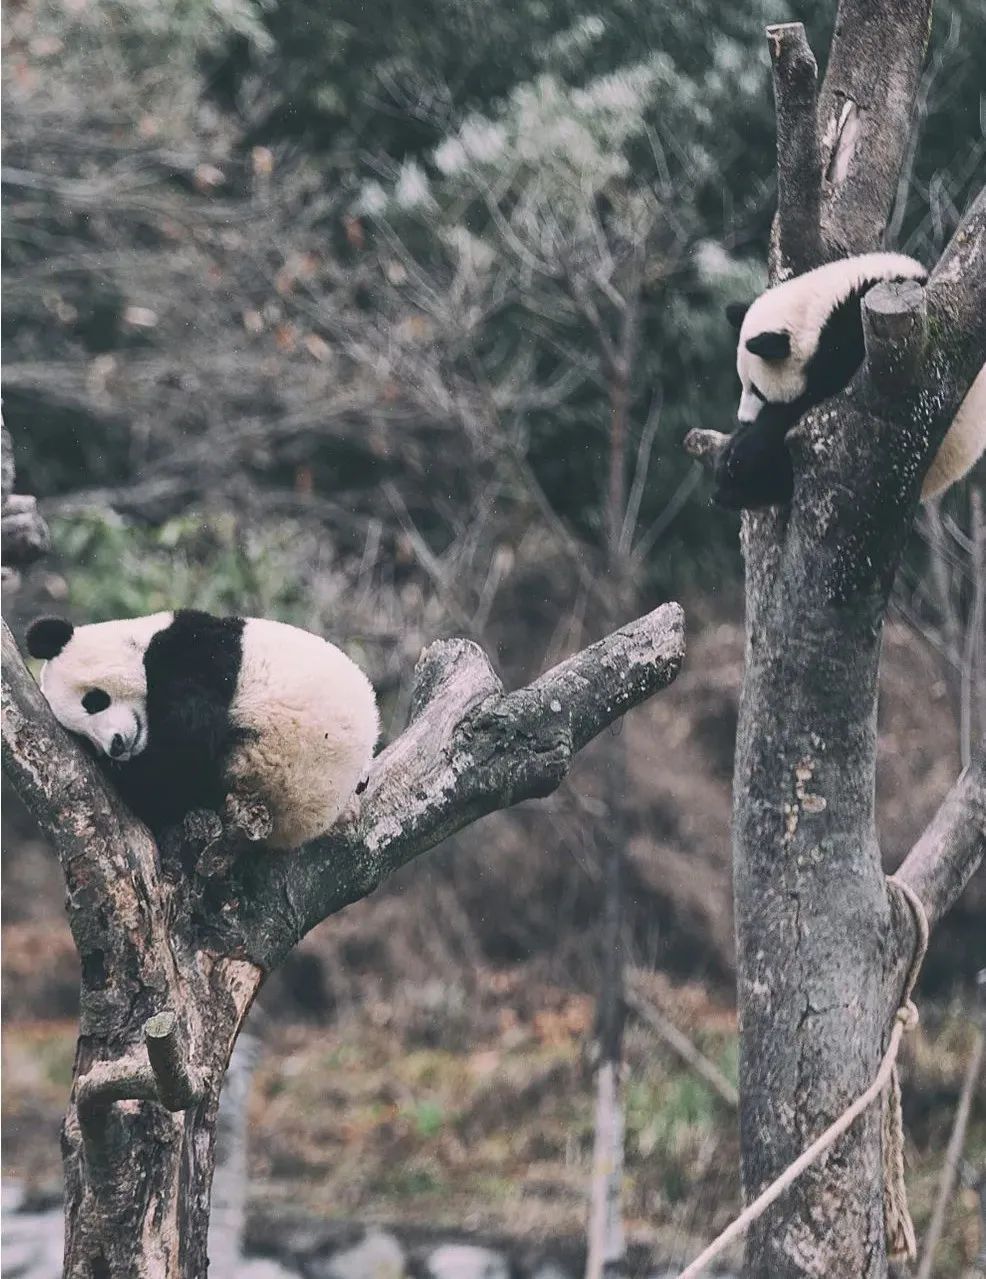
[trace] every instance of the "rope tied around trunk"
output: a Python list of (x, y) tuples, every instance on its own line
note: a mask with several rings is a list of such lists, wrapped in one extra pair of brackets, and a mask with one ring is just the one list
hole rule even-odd
[(907, 1203), (904, 1175), (903, 1141), (900, 1088), (896, 1063), (902, 1036), (918, 1024), (918, 1011), (911, 997), (927, 950), (929, 934), (927, 914), (919, 897), (905, 881), (891, 875), (886, 880), (906, 901), (914, 920), (917, 938), (899, 1006), (895, 1014), (888, 1043), (874, 1080), (866, 1090), (791, 1164), (679, 1275), (677, 1279), (698, 1279), (705, 1267), (738, 1238), (810, 1167), (848, 1130), (859, 1116), (880, 1096), (884, 1096), (883, 1128), (884, 1215), (888, 1254), (892, 1257), (916, 1258), (916, 1236)]

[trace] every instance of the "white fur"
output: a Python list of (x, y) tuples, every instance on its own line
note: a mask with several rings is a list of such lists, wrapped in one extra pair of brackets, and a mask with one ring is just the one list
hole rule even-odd
[[(764, 292), (752, 303), (743, 319), (737, 347), (737, 370), (743, 387), (737, 416), (742, 423), (756, 420), (763, 403), (751, 390), (754, 385), (771, 402), (791, 402), (805, 390), (805, 366), (815, 350), (828, 313), (864, 282), (876, 278), (925, 280), (927, 271), (916, 260), (896, 253), (872, 253), (836, 261), (790, 279)], [(986, 369), (984, 365), (964, 399), (927, 474), (922, 489), (922, 500), (939, 495), (968, 472), (986, 449)], [(745, 342), (756, 334), (781, 330), (790, 334), (791, 356), (783, 361), (767, 361), (747, 350)]]
[[(755, 420), (763, 403), (749, 389), (755, 385), (771, 403), (791, 402), (805, 390), (804, 367), (814, 352), (827, 317), (834, 308), (867, 280), (901, 278), (924, 280), (927, 274), (924, 267), (914, 259), (896, 253), (872, 253), (832, 262), (783, 282), (760, 295), (751, 305), (743, 320), (737, 348), (737, 369), (743, 388), (738, 416), (741, 423)], [(757, 334), (781, 330), (790, 334), (791, 356), (783, 361), (767, 361), (747, 350), (746, 341)]]
[[(234, 750), (226, 771), (230, 794), (245, 799), (261, 799), (270, 809), (274, 824), (269, 843), (274, 848), (293, 848), (325, 832), (350, 809), (356, 787), (368, 772), (380, 728), (374, 692), (364, 673), (337, 647), (304, 630), (272, 621), (247, 618), (243, 633), (242, 662), (230, 711), (232, 722), (251, 731), (251, 739)], [(122, 761), (140, 753), (146, 744), (146, 683), (143, 655), (153, 635), (172, 622), (172, 613), (78, 627), (62, 651), (43, 665), (40, 685), (56, 717), (69, 730), (85, 736), (107, 755), (114, 733), (121, 733), (128, 745)], [(107, 710), (89, 716), (80, 701), (94, 686), (105, 690), (113, 699)]]
[(272, 621), (248, 619), (243, 635), (243, 662), (231, 710), (234, 721), (258, 735), (235, 751), (228, 772), (234, 790), (262, 797), (271, 809), (275, 828), (269, 843), (274, 847), (292, 848), (328, 830), (337, 821), (368, 771), (380, 729), (374, 691), (365, 674), (339, 648), (301, 629)]
[(922, 501), (943, 493), (952, 484), (963, 477), (986, 451), (986, 365), (983, 366), (966, 395), (925, 477), (922, 489)]
[[(89, 739), (95, 747), (108, 756), (114, 735), (120, 734), (126, 744), (125, 751), (117, 757), (121, 763), (142, 752), (147, 743), (146, 684), (143, 655), (153, 635), (171, 623), (174, 614), (164, 612), (140, 618), (92, 624), (76, 628), (62, 651), (41, 667), (40, 686), (57, 719), (67, 729)], [(105, 711), (89, 714), (82, 705), (82, 697), (93, 688), (103, 689), (112, 699)]]

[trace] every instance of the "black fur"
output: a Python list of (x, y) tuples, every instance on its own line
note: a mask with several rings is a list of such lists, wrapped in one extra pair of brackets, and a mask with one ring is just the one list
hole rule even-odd
[(39, 617), (29, 626), (26, 636), (27, 649), (31, 656), (38, 659), (48, 660), (57, 656), (63, 649), (74, 633), (74, 627), (72, 623), (60, 617)]
[(783, 438), (808, 410), (839, 393), (849, 384), (862, 363), (865, 353), (861, 309), (863, 295), (883, 280), (879, 278), (865, 281), (830, 311), (821, 330), (815, 351), (805, 365), (806, 389), (796, 401), (764, 405), (754, 422), (741, 425), (730, 437), (717, 462), (713, 500), (718, 505), (730, 509), (750, 509), (787, 503), (792, 496), (793, 480), (791, 461)]
[(733, 433), (718, 458), (714, 475), (713, 501), (719, 506), (728, 509), (752, 509), (790, 502), (793, 488), (793, 475), (790, 456), (784, 444), (785, 433), (798, 421), (800, 401), (793, 404), (764, 404), (755, 422), (743, 424)]
[(114, 778), (130, 806), (157, 834), (181, 820), (192, 809), (205, 808), (221, 812), (225, 795), (224, 776), (230, 752), (246, 735), (231, 722), (230, 710), (241, 668), (244, 619), (234, 617), (220, 618), (195, 610), (177, 611), (171, 624), (152, 637), (144, 657), (147, 685), (148, 743), (144, 751), (130, 762), (114, 767)]
[(791, 348), (790, 334), (784, 331), (765, 331), (754, 335), (748, 339), (745, 345), (750, 352), (766, 360), (773, 361), (780, 361), (789, 357)]

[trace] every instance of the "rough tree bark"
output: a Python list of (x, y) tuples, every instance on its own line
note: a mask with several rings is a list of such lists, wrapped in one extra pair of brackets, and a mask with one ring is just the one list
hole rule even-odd
[[(885, 885), (874, 822), (877, 673), (886, 600), (917, 504), (922, 476), (986, 353), (986, 196), (979, 195), (925, 289), (883, 287), (871, 293), (866, 309), (866, 367), (845, 394), (808, 416), (788, 438), (797, 478), (791, 508), (745, 514), (741, 533), (746, 572), (746, 664), (735, 755), (733, 831), (739, 1010), (742, 1172), (745, 1196), (751, 1200), (866, 1088), (876, 1073), (916, 939), (910, 911)], [(839, 7), (826, 79), (816, 105), (814, 60), (799, 23), (768, 29), (778, 116), (779, 205), (770, 257), (774, 280), (844, 254), (878, 249), (894, 194), (930, 27), (931, 0), (843, 0)], [(748, 1236), (745, 1267), (747, 1279), (882, 1278), (887, 1274), (879, 1107), (873, 1107), (840, 1142), (755, 1224)], [(986, 841), (986, 764), (981, 750), (899, 873), (921, 896), (932, 924), (948, 909), (981, 859)], [(723, 437), (696, 431), (685, 446), (706, 462), (715, 457)]]
[(442, 641), (426, 649), (416, 670), (411, 724), (376, 760), (356, 823), (287, 856), (242, 849), (223, 874), (205, 876), (202, 866), (220, 867), (230, 859), (216, 856), (216, 832), (207, 821), (186, 824), (186, 843), (201, 840), (199, 874), (185, 875), (132, 817), (85, 750), (56, 724), (5, 626), (3, 630), (3, 763), (15, 786), (58, 853), (66, 880), (68, 916), (81, 959), (81, 1020), (72, 1092), (62, 1137), (66, 1179), (66, 1276), (70, 1279), (198, 1279), (205, 1274), (209, 1197), (219, 1090), (236, 1036), (266, 974), (322, 919), (371, 892), (392, 872), (454, 832), (494, 810), (553, 791), (566, 775), (575, 754), (600, 731), (675, 678), (684, 650), (682, 610), (669, 603), (560, 664), (527, 688), (506, 694), (481, 650), (469, 641)]
[(2, 482), (0, 486), (0, 555), (3, 561), (2, 579), (5, 586), (17, 586), (18, 569), (24, 568), (48, 551), (50, 540), (47, 526), (41, 517), (34, 497), (12, 492), (15, 485), (15, 468), (10, 436), (4, 426), (2, 432), (0, 467)]

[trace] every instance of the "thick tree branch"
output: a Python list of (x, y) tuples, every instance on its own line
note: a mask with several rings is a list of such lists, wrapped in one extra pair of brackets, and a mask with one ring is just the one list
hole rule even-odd
[(957, 406), (986, 360), (986, 213), (986, 185), (970, 205), (934, 270), (926, 291), (930, 327), (939, 335), (936, 350), (939, 357), (948, 360), (946, 387), (950, 405)]
[(224, 916), (239, 949), (266, 968), (272, 967), (295, 942), (323, 918), (368, 893), (400, 867), (477, 818), (528, 798), (547, 795), (562, 782), (576, 753), (617, 718), (671, 682), (680, 667), (684, 651), (683, 615), (677, 605), (667, 604), (573, 656), (526, 688), (506, 695), (480, 648), (466, 640), (440, 641), (426, 650), (417, 668), (411, 725), (375, 762), (356, 824), (308, 845), (289, 857), (273, 858), (264, 853), (248, 854), (235, 870), (232, 894), (238, 904)]
[[(441, 641), (427, 649), (418, 666), (410, 726), (375, 762), (357, 821), (288, 856), (273, 857), (267, 850), (246, 851), (224, 886), (228, 894), (220, 919), (200, 901), (195, 908), (196, 927), (225, 934), (227, 953), (242, 954), (269, 970), (315, 923), (370, 892), (395, 870), (457, 830), (489, 812), (556, 789), (581, 747), (624, 713), (673, 680), (684, 654), (683, 616), (677, 605), (667, 604), (560, 664), (528, 687), (506, 695), (479, 647), (465, 640)], [(149, 897), (162, 894), (155, 850), (144, 828), (134, 821), (85, 751), (57, 726), (4, 626), (4, 764), (32, 812), (55, 843), (66, 867), (85, 862), (118, 867), (116, 877), (141, 883)], [(123, 869), (120, 849), (128, 849), (133, 862)]]
[(840, 0), (826, 74), (819, 101), (818, 125), (823, 171), (822, 233), (828, 256), (835, 257), (876, 249), (881, 243), (907, 147), (913, 110), (930, 33), (932, 0)]
[(817, 129), (817, 64), (806, 37), (803, 24), (798, 22), (768, 26), (767, 35), (772, 63), (777, 125), (778, 206), (772, 246), (779, 255), (778, 270), (784, 274), (798, 274), (818, 264), (822, 257), (821, 232), (821, 162)]
[(907, 883), (919, 895), (932, 927), (951, 908), (986, 855), (986, 743), (981, 743), (968, 768), (964, 770), (927, 828), (904, 860), (896, 875)]

